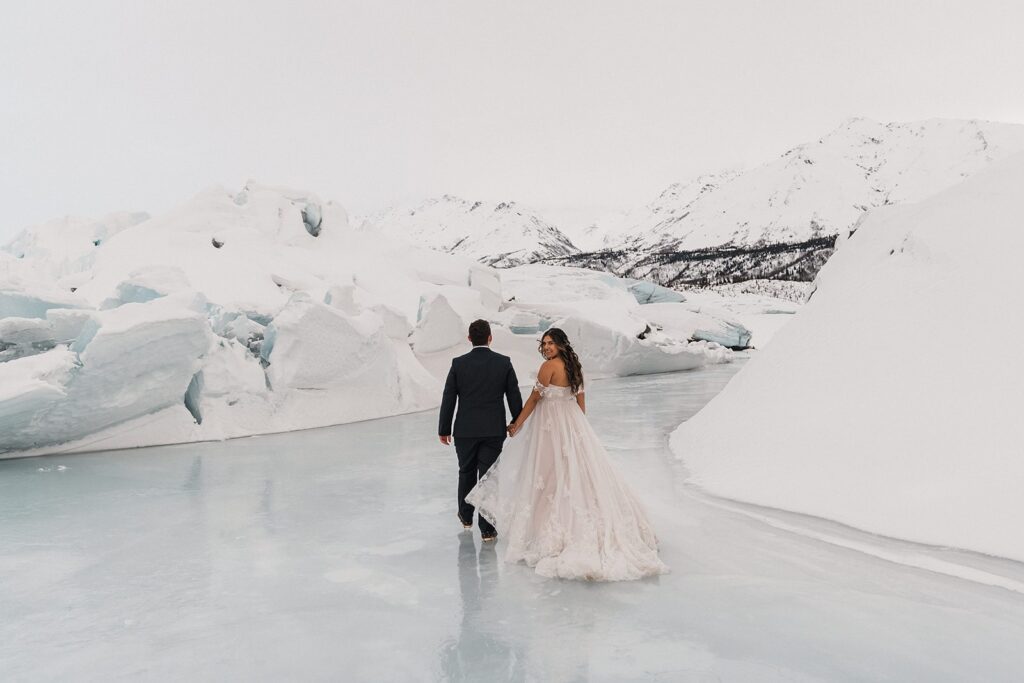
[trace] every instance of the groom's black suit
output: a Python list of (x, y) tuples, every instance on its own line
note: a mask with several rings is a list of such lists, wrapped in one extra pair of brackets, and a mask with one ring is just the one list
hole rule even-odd
[[(471, 523), (475, 507), (465, 502), (465, 497), (477, 482), (495, 461), (500, 453), (506, 436), (505, 399), (514, 421), (522, 410), (522, 399), (513, 367), (508, 357), (494, 352), (485, 346), (478, 346), (468, 353), (454, 359), (446, 381), (440, 411), (439, 436), (453, 435), (459, 466), (458, 504), (460, 518)], [(481, 533), (487, 537), (495, 533), (494, 527), (481, 516), (479, 522)], [(454, 433), (451, 427), (454, 415)], [(459, 410), (455, 416), (456, 402)]]

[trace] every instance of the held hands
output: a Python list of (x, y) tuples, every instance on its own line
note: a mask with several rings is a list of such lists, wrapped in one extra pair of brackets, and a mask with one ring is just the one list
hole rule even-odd
[(521, 427), (515, 422), (513, 422), (508, 425), (507, 430), (509, 437), (514, 437)]

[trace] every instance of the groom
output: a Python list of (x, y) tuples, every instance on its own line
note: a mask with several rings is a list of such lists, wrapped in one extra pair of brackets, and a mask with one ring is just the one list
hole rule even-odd
[[(474, 346), (470, 352), (453, 359), (444, 390), (440, 410), (439, 437), (442, 444), (452, 444), (452, 421), (458, 401), (458, 413), (455, 417), (454, 442), (459, 464), (458, 503), (458, 516), (464, 528), (472, 528), (474, 509), (464, 498), (496, 460), (502, 449), (507, 430), (503, 397), (507, 401), (513, 422), (522, 410), (522, 400), (515, 372), (509, 358), (491, 351), (489, 347), (492, 340), (490, 325), (486, 320), (475, 320), (469, 327), (468, 339)], [(478, 520), (483, 541), (494, 541), (497, 535), (495, 528), (481, 515)]]

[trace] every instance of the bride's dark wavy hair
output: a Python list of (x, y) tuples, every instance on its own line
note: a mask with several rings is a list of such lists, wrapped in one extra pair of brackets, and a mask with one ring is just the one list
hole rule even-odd
[(558, 350), (558, 355), (565, 365), (572, 392), (577, 393), (584, 383), (582, 366), (565, 332), (559, 328), (549, 328), (542, 336), (538, 350), (543, 354), (543, 341), (545, 337), (550, 337)]

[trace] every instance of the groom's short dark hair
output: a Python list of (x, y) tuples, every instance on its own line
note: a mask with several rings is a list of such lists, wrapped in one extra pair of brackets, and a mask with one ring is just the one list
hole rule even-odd
[(479, 319), (474, 321), (470, 324), (468, 333), (470, 340), (474, 346), (485, 345), (488, 343), (488, 338), (491, 337), (491, 329), (489, 323), (485, 320)]

